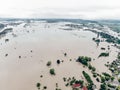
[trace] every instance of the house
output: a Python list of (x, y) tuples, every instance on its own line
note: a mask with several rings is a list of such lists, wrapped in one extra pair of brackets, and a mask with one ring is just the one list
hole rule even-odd
[(73, 84), (72, 87), (75, 88), (80, 88), (81, 85), (79, 84)]

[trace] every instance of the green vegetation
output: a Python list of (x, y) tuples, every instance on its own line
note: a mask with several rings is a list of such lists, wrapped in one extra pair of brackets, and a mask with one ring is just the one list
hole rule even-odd
[(88, 67), (90, 69), (88, 70), (96, 71), (96, 69), (97, 68), (93, 67), (90, 63)]
[(87, 66), (88, 64), (89, 61), (90, 63), (91, 59), (90, 57), (83, 56), (79, 56), (77, 60), (78, 62), (82, 63), (82, 64)]
[(90, 71), (92, 69), (92, 65), (90, 63), (88, 67), (89, 69)]
[(97, 57), (105, 57), (109, 56), (109, 53), (104, 52), (102, 53)]
[(63, 76), (63, 81), (66, 82), (66, 78), (64, 77)]
[(51, 75), (55, 75), (55, 70), (54, 69), (50, 69), (50, 73)]
[(111, 77), (111, 75), (105, 72), (106, 73), (102, 73), (104, 76)]

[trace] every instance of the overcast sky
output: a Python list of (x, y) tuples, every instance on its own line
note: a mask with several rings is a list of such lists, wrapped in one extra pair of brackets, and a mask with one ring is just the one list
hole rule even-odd
[(0, 17), (5, 17), (22, 18), (73, 18), (90, 19), (120, 19), (120, 0), (1, 0), (0, 3)]

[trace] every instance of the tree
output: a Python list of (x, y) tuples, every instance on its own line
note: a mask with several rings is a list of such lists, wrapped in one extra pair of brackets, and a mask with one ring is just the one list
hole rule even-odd
[(97, 57), (105, 57), (109, 56), (109, 53), (104, 52), (102, 53)]
[(93, 81), (92, 81), (90, 76), (88, 75), (89, 74), (84, 71), (82, 71), (83, 74), (89, 84), (93, 84)]
[(90, 63), (88, 67), (89, 69), (90, 71), (92, 69), (92, 65)]

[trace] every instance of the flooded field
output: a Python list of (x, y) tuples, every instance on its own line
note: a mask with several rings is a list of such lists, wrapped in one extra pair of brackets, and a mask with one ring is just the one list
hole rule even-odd
[[(85, 80), (85, 78), (83, 78), (82, 71), (87, 71), (96, 85), (97, 89), (98, 88), (100, 87), (100, 83), (97, 82), (92, 76), (91, 71), (87, 70), (89, 69), (85, 67), (79, 63), (75, 60), (80, 56), (88, 56), (92, 58), (91, 64), (96, 67), (96, 71), (100, 73), (105, 72), (111, 73), (105, 65), (108, 61), (111, 62), (116, 59), (117, 55), (118, 49), (114, 47), (110, 44), (106, 42), (101, 42), (98, 48), (97, 44), (91, 39), (98, 36), (94, 33), (90, 31), (86, 31), (82, 29), (64, 30), (64, 28), (68, 28), (64, 25), (67, 24), (63, 22), (57, 23), (37, 22), (33, 22), (28, 24), (24, 23), (21, 24), (16, 26), (12, 26), (13, 30), (13, 31), (9, 33), (5, 36), (0, 39), (0, 90), (37, 90), (36, 85), (37, 81), (41, 83), (42, 87), (47, 86), (47, 90), (55, 90), (55, 85), (56, 83), (60, 84), (58, 85), (61, 90), (72, 90), (72, 88), (70, 87), (66, 87), (64, 81), (63, 82), (63, 77), (76, 77), (77, 79), (81, 79)], [(110, 52), (110, 56), (106, 57), (98, 58), (99, 54), (102, 52), (101, 47), (107, 48), (109, 44), (111, 50), (104, 50)], [(51, 76), (49, 72), (49, 68), (54, 68), (56, 73), (56, 75), (55, 76)], [(48, 61), (52, 61), (52, 65), (49, 67), (45, 66)], [(62, 61), (60, 65), (59, 66), (56, 62), (58, 59)], [(67, 56), (64, 56), (64, 53), (67, 53)], [(10, 40), (6, 42), (5, 41), (6, 39)], [(39, 76), (43, 75), (43, 77), (42, 78)]]

